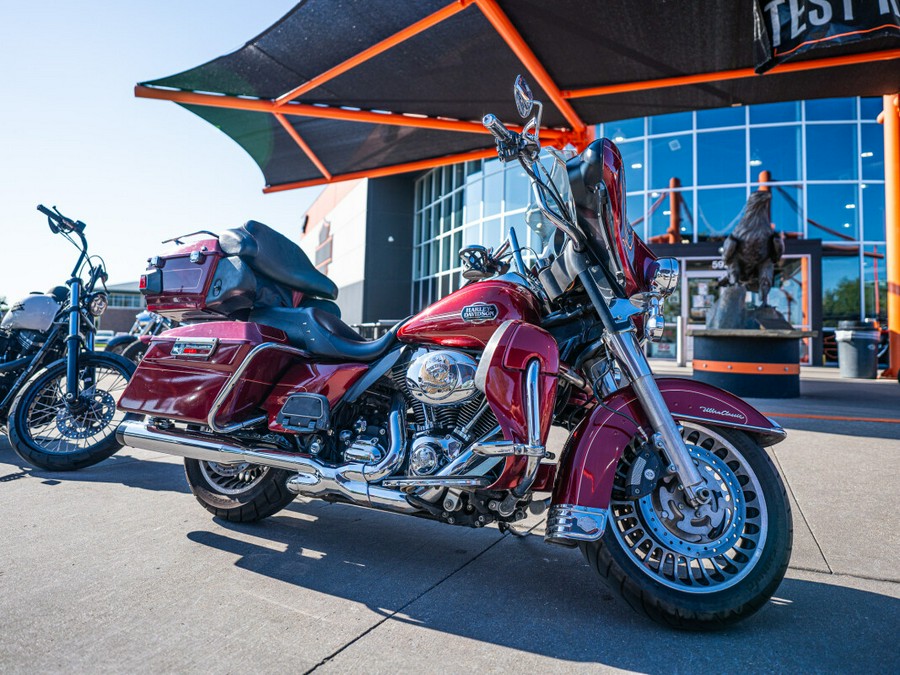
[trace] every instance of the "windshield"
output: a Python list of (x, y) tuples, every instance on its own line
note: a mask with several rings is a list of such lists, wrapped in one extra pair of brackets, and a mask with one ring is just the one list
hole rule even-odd
[[(558, 215), (569, 221), (574, 221), (575, 206), (565, 162), (567, 157), (557, 149), (551, 147), (543, 150), (538, 160), (543, 170), (538, 173), (543, 180), (549, 183), (567, 209), (568, 213), (561, 213), (556, 201), (548, 197), (547, 202), (551, 209)], [(535, 192), (536, 187), (532, 186), (530, 197), (525, 216), (527, 226), (533, 231), (540, 241), (540, 245), (543, 249), (554, 235), (556, 228), (552, 221), (541, 212), (540, 203)]]

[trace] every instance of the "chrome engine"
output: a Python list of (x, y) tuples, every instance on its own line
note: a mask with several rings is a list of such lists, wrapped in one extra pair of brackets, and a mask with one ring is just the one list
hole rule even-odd
[(456, 406), (470, 400), (479, 393), (475, 386), (474, 377), (478, 366), (474, 358), (462, 352), (447, 350), (438, 351), (427, 351), (413, 360), (407, 368), (405, 386), (410, 395), (418, 401), (425, 404), (444, 406)]

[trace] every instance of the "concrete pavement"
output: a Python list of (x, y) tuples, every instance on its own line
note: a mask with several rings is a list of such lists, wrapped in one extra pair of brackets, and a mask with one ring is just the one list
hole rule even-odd
[[(773, 453), (788, 483), (794, 514), (795, 541), (791, 567), (773, 602), (755, 617), (727, 632), (703, 636), (669, 631), (642, 618), (614, 596), (588, 568), (578, 552), (542, 543), (542, 522), (534, 520), (529, 537), (502, 536), (495, 528), (472, 530), (340, 505), (301, 500), (261, 524), (240, 527), (213, 519), (187, 492), (180, 461), (131, 448), (95, 467), (72, 474), (49, 474), (27, 468), (3, 441), (0, 452), (0, 672), (397, 672), (591, 672), (608, 671), (879, 672), (897, 668), (900, 590), (897, 477), (900, 466), (900, 424), (789, 418), (780, 419), (790, 435)], [(810, 397), (792, 402), (754, 402), (768, 412), (817, 415), (874, 417), (900, 420), (900, 388), (897, 384), (803, 379)]]

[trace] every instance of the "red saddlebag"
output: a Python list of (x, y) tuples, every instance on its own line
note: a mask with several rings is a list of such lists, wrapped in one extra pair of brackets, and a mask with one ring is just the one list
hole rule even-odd
[[(207, 322), (177, 328), (153, 337), (147, 352), (120, 399), (119, 408), (125, 411), (205, 425), (214, 401), (253, 348), (265, 342), (287, 344), (287, 337), (281, 330), (253, 323), (235, 322)], [(223, 425), (244, 420), (258, 414), (270, 392), (289, 366), (297, 362), (297, 356), (277, 350), (267, 350), (254, 358), (218, 412), (216, 422)]]

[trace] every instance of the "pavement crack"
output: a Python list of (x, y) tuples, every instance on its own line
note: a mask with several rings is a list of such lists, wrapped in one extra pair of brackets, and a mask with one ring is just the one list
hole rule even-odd
[(825, 555), (823, 550), (808, 520), (803, 512), (801, 505), (788, 480), (785, 472), (778, 457), (774, 447), (772, 449), (772, 455), (787, 489), (793, 499), (798, 511), (812, 538), (828, 570), (828, 574), (835, 574)]
[[(511, 535), (503, 534), (498, 539), (487, 546), (471, 558), (407, 602), (399, 608), (391, 612), (357, 636), (324, 658), (309, 670), (304, 671), (304, 675), (308, 675), (327, 663), (354, 644), (400, 613), (439, 586), (470, 565)], [(526, 530), (530, 532), (537, 524)]]

